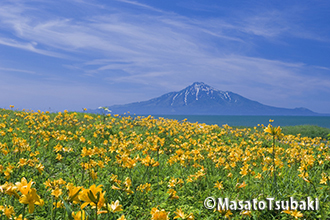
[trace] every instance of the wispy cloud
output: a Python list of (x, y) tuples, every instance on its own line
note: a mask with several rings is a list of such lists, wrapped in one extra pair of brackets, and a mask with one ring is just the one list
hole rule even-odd
[(60, 58), (68, 58), (68, 56), (58, 53), (46, 50), (36, 48), (37, 44), (36, 42), (31, 42), (27, 43), (21, 42), (17, 42), (16, 40), (5, 38), (1, 38), (0, 36), (0, 44), (7, 46), (21, 49), (36, 53), (43, 55)]
[[(81, 0), (69, 1), (64, 0), (67, 10), (72, 10), (79, 6), (79, 10), (75, 10), (75, 16), (56, 11), (57, 3), (45, 1), (33, 2), (40, 5), (41, 11), (21, 0), (14, 3), (7, 1), (0, 3), (0, 22), (1, 26), (0, 45), (20, 49), (49, 57), (63, 58), (62, 62), (56, 61), (57, 65), (63, 67), (63, 73), (59, 73), (57, 77), (65, 79), (65, 72), (69, 72), (83, 85), (88, 81), (99, 80), (101, 84), (114, 84), (147, 85), (153, 88), (154, 93), (140, 94), (140, 100), (151, 98), (164, 92), (180, 89), (194, 81), (204, 81), (220, 89), (233, 91), (263, 102), (270, 102), (268, 97), (273, 97), (276, 105), (284, 98), (289, 102), (288, 92), (296, 97), (303, 91), (319, 90), (330, 84), (329, 77), (308, 74), (309, 71), (329, 71), (328, 67), (295, 61), (284, 61), (279, 58), (273, 59), (262, 58), (252, 53), (259, 47), (258, 42), (260, 38), (277, 44), (288, 43), (282, 39), (287, 36), (294, 38), (327, 41), (327, 36), (318, 36), (317, 32), (306, 29), (304, 25), (289, 20), (298, 19), (299, 13), (291, 15), (289, 10), (281, 10), (274, 8), (264, 11), (256, 9), (247, 14), (238, 12), (228, 18), (219, 16), (188, 16), (175, 12), (169, 12), (137, 1), (121, 0), (113, 1), (111, 7), (98, 1), (85, 1)], [(0, 70), (16, 72), (16, 68), (0, 69)], [(134, 101), (130, 98), (122, 97), (123, 102)], [(133, 85), (131, 94), (137, 91)], [(17, 70), (25, 68), (17, 67)]]
[[(38, 44), (49, 46), (55, 49), (71, 52), (89, 53), (88, 50), (95, 50), (102, 51), (107, 56), (119, 57), (136, 56), (146, 56), (157, 53), (164, 57), (172, 57), (173, 54), (178, 54), (185, 55), (209, 52), (202, 50), (212, 46), (218, 38), (222, 39), (224, 43), (229, 41), (238, 42), (242, 44), (247, 43), (239, 33), (244, 33), (268, 37), (273, 37), (292, 29), (291, 27), (279, 12), (275, 11), (271, 13), (263, 13), (245, 18), (242, 22), (235, 21), (231, 22), (220, 19), (204, 19), (196, 20), (172, 13), (166, 13), (153, 7), (135, 1), (119, 0), (118, 1), (135, 6), (142, 7), (150, 11), (157, 10), (159, 14), (151, 14), (145, 13), (143, 16), (123, 11), (108, 14), (101, 16), (89, 16), (81, 20), (66, 18), (55, 16), (45, 20), (40, 17), (24, 16), (24, 13), (32, 13), (36, 9), (31, 9), (25, 6), (5, 6), (0, 12), (3, 23), (9, 25), (18, 37), (31, 42), (27, 43), (22, 43), (16, 40), (3, 38), (0, 43), (5, 45), (33, 51), (34, 52), (51, 56), (61, 56), (54, 52), (41, 50), (34, 47)], [(229, 50), (224, 47), (223, 50)]]
[(17, 72), (24, 73), (33, 74), (33, 75), (37, 73), (34, 71), (25, 70), (12, 68), (8, 68), (0, 67), (0, 71), (11, 72)]
[(140, 3), (135, 1), (123, 0), (117, 0), (117, 1), (129, 4), (136, 6), (138, 6), (145, 9), (158, 12), (165, 13), (164, 11), (150, 6), (145, 4)]

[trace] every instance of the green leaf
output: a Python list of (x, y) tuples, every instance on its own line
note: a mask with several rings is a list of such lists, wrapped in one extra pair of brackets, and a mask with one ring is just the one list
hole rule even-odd
[(71, 197), (71, 201), (73, 201), (76, 196), (78, 195), (81, 190), (82, 189), (79, 189), (76, 194), (75, 194)]
[(98, 202), (94, 195), (93, 194), (91, 190), (89, 190), (87, 194), (89, 198), (93, 203), (97, 204)]
[(65, 202), (61, 196), (60, 198), (62, 201), (65, 207), (68, 214), (69, 220), (74, 220), (74, 218), (72, 216), (72, 212), (73, 212), (70, 207), (67, 203), (66, 200)]

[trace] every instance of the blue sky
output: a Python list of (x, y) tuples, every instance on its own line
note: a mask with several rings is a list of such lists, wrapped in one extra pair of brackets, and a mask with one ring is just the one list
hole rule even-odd
[(147, 100), (171, 91), (178, 91), (197, 81), (205, 83), (219, 90), (235, 92), (245, 97), (271, 106), (291, 108), (304, 107), (320, 113), (330, 113), (330, 2), (326, 0), (255, 1), (175, 0), (156, 1), (152, 0), (23, 0), (0, 0), (0, 107), (7, 108), (11, 105), (20, 108), (58, 111), (69, 110), (94, 109), (100, 106), (107, 106)]

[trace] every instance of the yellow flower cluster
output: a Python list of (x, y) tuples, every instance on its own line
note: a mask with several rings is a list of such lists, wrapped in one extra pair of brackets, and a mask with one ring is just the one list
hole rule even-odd
[[(6, 182), (5, 184), (0, 186), (1, 191), (5, 194), (10, 195), (8, 196), (13, 196), (18, 199), (21, 204), (29, 205), (28, 206), (29, 213), (33, 213), (35, 208), (35, 205), (42, 206), (44, 205), (44, 202), (37, 193), (37, 191), (35, 188), (31, 188), (33, 183), (31, 179), (30, 182), (27, 182), (26, 178), (23, 177), (20, 182), (16, 182), (15, 184)], [(8, 208), (7, 211), (8, 213)]]
[[(68, 215), (74, 219), (96, 219), (98, 215), (103, 219), (116, 218), (123, 219), (147, 218), (158, 219), (203, 219), (208, 215), (215, 219), (221, 217), (230, 218), (234, 216), (238, 218), (246, 217), (267, 218), (256, 211), (231, 212), (227, 210), (219, 210), (213, 213), (206, 210), (200, 210), (200, 205), (207, 196), (205, 192), (219, 196), (228, 196), (236, 200), (272, 196), (275, 187), (282, 200), (292, 195), (290, 191), (300, 190), (295, 195), (301, 198), (311, 195), (323, 198), (325, 207), (330, 209), (326, 196), (330, 186), (330, 153), (329, 142), (320, 138), (310, 138), (283, 134), (281, 127), (265, 126), (261, 125), (254, 128), (233, 128), (227, 125), (219, 126), (160, 118), (144, 117), (97, 115), (64, 111), (58, 113), (5, 110), (0, 110), (0, 187), (1, 199), (0, 214), (10, 219), (24, 219), (26, 213), (14, 211), (26, 209), (35, 216), (44, 215), (46, 209), (51, 211), (45, 219), (58, 219), (62, 215)], [(315, 218), (322, 213), (313, 214), (291, 210), (279, 213), (277, 217), (280, 218), (288, 214), (294, 217)]]

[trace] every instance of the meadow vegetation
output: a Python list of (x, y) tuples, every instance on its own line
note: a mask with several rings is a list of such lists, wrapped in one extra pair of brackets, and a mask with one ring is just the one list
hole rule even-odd
[[(317, 136), (307, 137), (270, 125), (251, 128), (233, 128), (227, 125), (220, 126), (159, 118), (110, 115), (99, 115), (64, 111), (58, 113), (23, 111), (0, 109), (0, 219), (75, 219), (191, 219), (293, 219), (297, 218), (310, 219), (326, 219), (330, 217), (330, 156), (329, 141)], [(235, 211), (216, 209), (209, 210), (204, 207), (204, 200), (209, 196), (227, 198), (237, 201), (272, 198), (276, 200), (288, 200), (293, 197), (298, 201), (308, 198), (318, 198), (320, 205), (319, 210), (310, 211), (298, 210), (265, 210)]]
[(299, 135), (303, 137), (308, 137), (313, 138), (320, 137), (323, 139), (327, 139), (329, 138), (330, 130), (329, 128), (320, 127), (316, 125), (298, 125), (294, 126), (286, 126), (282, 128), (284, 134), (290, 135), (288, 134), (295, 135)]

